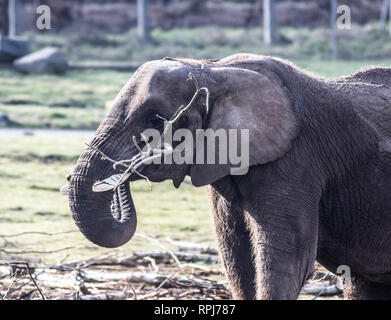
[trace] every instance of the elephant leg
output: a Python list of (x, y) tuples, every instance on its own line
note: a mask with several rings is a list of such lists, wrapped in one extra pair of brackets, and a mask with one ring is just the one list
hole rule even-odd
[[(320, 186), (313, 184), (314, 179), (304, 172), (300, 175), (299, 168), (284, 171), (271, 165), (263, 168), (253, 168), (245, 178), (241, 178), (238, 187), (243, 195), (243, 204), (245, 212), (245, 218), (250, 229), (256, 272), (257, 299), (297, 299), (302, 287), (313, 272), (317, 251), (319, 211), (319, 200), (321, 196)], [(257, 186), (250, 188), (246, 186)]]
[(313, 272), (314, 265), (316, 257), (316, 248), (317, 242), (315, 237), (300, 237), (300, 230), (289, 230), (289, 228), (280, 228), (273, 224), (264, 222), (261, 224), (249, 214), (249, 223), (251, 226), (252, 242), (256, 267), (256, 287), (257, 289), (256, 298), (263, 300), (292, 300), (297, 299), (302, 287)]
[(361, 276), (356, 275), (352, 275), (351, 279), (350, 284), (343, 289), (344, 298), (348, 300), (391, 300), (391, 286), (375, 282), (372, 282), (366, 279)]
[(230, 201), (222, 195), (213, 187), (208, 187), (208, 191), (211, 203), (220, 254), (222, 262), (229, 284), (233, 299), (241, 299), (250, 300), (255, 299), (256, 292), (255, 289), (255, 269), (253, 265), (250, 239), (250, 235), (245, 223), (243, 215), (243, 209), (237, 203), (237, 201)]

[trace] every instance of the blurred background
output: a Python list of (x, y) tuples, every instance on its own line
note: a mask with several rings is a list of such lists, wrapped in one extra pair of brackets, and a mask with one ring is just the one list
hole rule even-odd
[[(156, 242), (136, 237), (125, 246), (114, 250), (99, 248), (87, 242), (77, 230), (70, 215), (67, 198), (59, 195), (59, 188), (66, 183), (65, 178), (72, 169), (79, 155), (110, 107), (111, 102), (139, 65), (146, 61), (166, 57), (212, 58), (216, 59), (241, 52), (278, 56), (289, 59), (302, 68), (329, 78), (347, 75), (368, 66), (378, 65), (391, 66), (391, 5), (389, 0), (254, 0), (232, 1), (208, 0), (67, 0), (0, 0), (0, 262), (29, 256), (46, 263), (75, 261), (105, 254), (117, 254), (156, 249)], [(215, 246), (213, 226), (204, 188), (193, 188), (186, 180), (178, 191), (168, 182), (154, 184), (151, 193), (144, 181), (131, 185), (139, 219), (138, 232), (163, 242), (170, 238)]]

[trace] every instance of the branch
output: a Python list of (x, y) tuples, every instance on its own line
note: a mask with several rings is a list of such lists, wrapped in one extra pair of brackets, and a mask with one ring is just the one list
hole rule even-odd
[(218, 252), (216, 248), (210, 247), (205, 245), (190, 243), (186, 242), (176, 241), (170, 238), (166, 238), (167, 241), (172, 244), (177, 246), (179, 251), (186, 252), (197, 252), (207, 254), (218, 255)]
[(28, 274), (30, 278), (34, 284), (38, 291), (42, 299), (42, 300), (46, 300), (45, 297), (42, 292), (40, 288), (32, 275), (31, 269), (30, 268), (29, 263), (25, 262), (13, 262), (9, 264), (17, 268), (21, 268), (20, 265), (24, 265), (27, 269)]

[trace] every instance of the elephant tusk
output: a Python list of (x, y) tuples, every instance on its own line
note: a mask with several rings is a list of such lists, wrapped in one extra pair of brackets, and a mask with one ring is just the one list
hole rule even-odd
[(124, 175), (122, 174), (117, 174), (113, 175), (106, 179), (105, 180), (96, 182), (93, 186), (92, 189), (93, 192), (103, 192), (115, 189), (118, 185), (122, 184), (131, 174), (132, 173), (128, 173)]
[(65, 186), (61, 187), (60, 192), (61, 195), (69, 195), (69, 185), (63, 185)]

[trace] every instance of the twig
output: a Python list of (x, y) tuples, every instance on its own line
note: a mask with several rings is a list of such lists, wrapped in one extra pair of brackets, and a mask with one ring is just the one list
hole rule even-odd
[(21, 264), (26, 266), (28, 274), (30, 278), (34, 284), (38, 291), (42, 299), (42, 300), (46, 300), (45, 297), (42, 292), (40, 288), (36, 282), (33, 276), (32, 275), (31, 270), (29, 264), (30, 263), (24, 262), (14, 262), (9, 264), (14, 265), (19, 268), (20, 268), (19, 265)]
[(142, 150), (138, 144), (135, 136), (132, 137), (133, 141), (133, 142), (140, 154), (141, 152), (142, 154)]
[(101, 154), (102, 158), (102, 160), (107, 160), (113, 163), (116, 163), (116, 161), (112, 159), (97, 148), (96, 147), (91, 145), (87, 143), (85, 143), (87, 146), (96, 151), (100, 154)]
[(145, 259), (149, 261), (150, 261), (151, 266), (154, 268), (154, 272), (157, 273), (158, 273), (159, 269), (156, 263), (155, 259), (154, 259), (151, 257), (146, 257)]
[(150, 189), (151, 192), (152, 189), (152, 184), (148, 177), (144, 175), (143, 175), (136, 170), (133, 170), (133, 172), (137, 174), (139, 176), (145, 179), (149, 185)]
[(182, 268), (182, 265), (175, 253), (170, 249), (160, 243), (158, 240), (148, 236), (144, 234), (139, 233), (137, 234), (136, 232), (136, 235), (143, 238), (153, 242), (163, 249), (167, 251), (172, 257), (177, 264), (179, 268)]
[(134, 300), (137, 300), (137, 295), (136, 291), (133, 286), (131, 282), (129, 281), (128, 280), (128, 284), (132, 291), (134, 296)]
[(169, 281), (180, 271), (175, 271), (175, 272), (168, 276), (155, 290), (155, 292), (157, 292)]
[(16, 280), (16, 277), (13, 277), (13, 280), (9, 286), (6, 292), (2, 298), (2, 300), (6, 300), (7, 296), (9, 293)]

